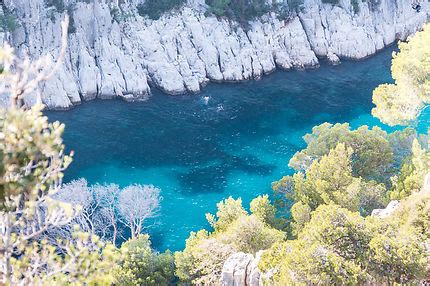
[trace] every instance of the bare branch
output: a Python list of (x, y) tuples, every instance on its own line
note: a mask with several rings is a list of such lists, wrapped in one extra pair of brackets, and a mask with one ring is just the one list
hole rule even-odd
[[(3, 69), (3, 70), (0, 74), (0, 94), (5, 94), (9, 96), (9, 103), (11, 107), (23, 107), (24, 103), (23, 102), (25, 96), (35, 91), (40, 83), (49, 80), (60, 67), (65, 57), (67, 49), (67, 33), (69, 22), (69, 18), (67, 14), (61, 24), (62, 37), (61, 40), (61, 49), (55, 63), (52, 63), (51, 57), (47, 55), (31, 62), (28, 57), (21, 61), (13, 55), (13, 50), (7, 43), (0, 54), (0, 59)], [(40, 95), (38, 96), (37, 103), (41, 103)]]

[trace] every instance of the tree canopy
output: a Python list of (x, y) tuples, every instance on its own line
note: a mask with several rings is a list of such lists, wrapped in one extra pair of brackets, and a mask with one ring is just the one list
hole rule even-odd
[(241, 199), (234, 199), (230, 197), (223, 201), (217, 204), (218, 209), (216, 215), (206, 214), (208, 221), (214, 229), (213, 233), (202, 229), (196, 233), (193, 232), (187, 240), (185, 249), (181, 252), (175, 252), (176, 273), (180, 280), (186, 283), (210, 285), (217, 284), (219, 281), (223, 264), (228, 257), (236, 252), (255, 253), (262, 249), (266, 249), (275, 243), (285, 239), (285, 233), (269, 225), (275, 221), (274, 212), (274, 208), (269, 201), (267, 196), (259, 196), (251, 202), (251, 215), (243, 208)]
[(422, 31), (418, 32), (413, 36), (409, 38), (407, 42), (399, 43), (399, 52), (393, 53), (393, 57), (391, 69), (394, 82), (393, 84), (383, 84), (377, 87), (373, 93), (373, 103), (377, 106), (372, 110), (372, 114), (383, 122), (389, 125), (405, 125), (409, 124), (416, 119), (425, 106), (430, 103), (430, 27), (428, 23)]

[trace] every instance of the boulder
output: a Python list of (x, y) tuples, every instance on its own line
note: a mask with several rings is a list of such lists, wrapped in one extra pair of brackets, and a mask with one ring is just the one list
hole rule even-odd
[(392, 200), (384, 209), (374, 209), (371, 214), (372, 216), (376, 216), (380, 218), (385, 218), (391, 215), (394, 211), (400, 207), (400, 202), (396, 200)]
[(263, 251), (259, 251), (255, 257), (251, 254), (241, 252), (235, 253), (228, 258), (225, 262), (223, 266), (220, 282), (221, 286), (258, 286), (263, 285), (260, 272), (258, 265)]

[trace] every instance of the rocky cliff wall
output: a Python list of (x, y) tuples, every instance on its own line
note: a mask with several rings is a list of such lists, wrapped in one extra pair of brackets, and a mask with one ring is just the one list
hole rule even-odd
[[(278, 68), (303, 68), (317, 66), (321, 58), (337, 61), (338, 57), (360, 59), (368, 56), (399, 39), (403, 39), (419, 29), (428, 20), (430, 13), (430, 2), (422, 2), (420, 13), (411, 8), (414, 0), (381, 0), (378, 6), (371, 8), (371, 4), (359, 1), (359, 12), (355, 14), (350, 0), (340, 0), (339, 5), (322, 4), (320, 0), (305, 0), (303, 11), (287, 21), (279, 19), (272, 13), (250, 23), (246, 30), (236, 22), (205, 15), (205, 5), (203, 0), (191, 1), (179, 10), (168, 13), (155, 21), (139, 16), (135, 9), (138, 0), (127, 0), (121, 18), (104, 0), (91, 0), (87, 1), (67, 0), (76, 4), (71, 12), (73, 20), (69, 37), (68, 53), (63, 66), (56, 77), (41, 87), (44, 103), (51, 108), (68, 108), (83, 101), (99, 98), (105, 99), (119, 97), (128, 100), (145, 100), (150, 94), (151, 88), (156, 87), (170, 94), (179, 94), (187, 92), (198, 92), (208, 81), (235, 81), (255, 79)], [(16, 13), (21, 26), (13, 32), (2, 37), (13, 45), (20, 54), (28, 54), (33, 57), (48, 53), (54, 58), (58, 53), (60, 42), (60, 22), (64, 15), (44, 5), (43, 0), (4, 0), (4, 6)]]

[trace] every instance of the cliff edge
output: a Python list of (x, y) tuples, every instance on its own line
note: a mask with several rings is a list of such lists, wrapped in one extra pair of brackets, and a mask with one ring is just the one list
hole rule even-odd
[[(284, 69), (313, 67), (318, 65), (322, 57), (334, 62), (341, 58), (361, 59), (371, 55), (398, 39), (403, 40), (409, 35), (420, 29), (430, 16), (430, 2), (422, 2), (420, 12), (413, 9), (414, 0), (380, 0), (377, 5), (359, 1), (357, 12), (349, 0), (340, 0), (338, 5), (324, 4), (319, 0), (305, 0), (301, 11), (285, 20), (271, 12), (249, 23), (246, 28), (238, 23), (224, 18), (218, 18), (205, 13), (207, 7), (203, 0), (193, 0), (177, 10), (166, 13), (159, 20), (151, 20), (138, 14), (136, 8), (140, 0), (123, 1), (119, 9), (112, 9), (111, 1), (95, 0), (64, 0), (69, 5), (73, 4), (73, 9), (69, 11), (72, 19), (69, 36), (68, 52), (63, 66), (54, 78), (41, 87), (44, 103), (50, 108), (65, 109), (82, 102), (96, 98), (106, 99), (119, 97), (128, 100), (144, 100), (150, 95), (152, 86), (172, 95), (188, 92), (198, 92), (208, 81), (238, 81), (258, 78), (278, 68)], [(7, 41), (21, 54), (27, 54), (34, 58), (46, 53), (55, 58), (58, 52), (60, 43), (60, 23), (64, 14), (47, 7), (43, 0), (4, 0), (3, 7), (16, 15), (19, 25), (13, 32), (0, 33), (0, 40)]]

